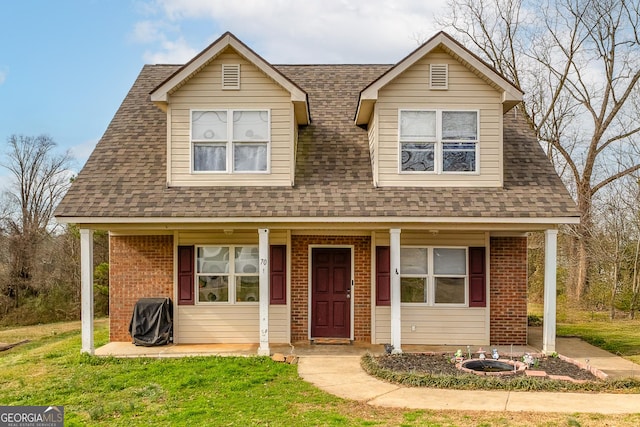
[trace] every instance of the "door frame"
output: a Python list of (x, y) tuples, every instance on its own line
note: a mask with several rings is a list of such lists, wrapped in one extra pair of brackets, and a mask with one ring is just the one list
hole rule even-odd
[(350, 278), (352, 287), (351, 291), (350, 306), (350, 327), (349, 338), (352, 342), (354, 339), (354, 302), (355, 298), (354, 293), (355, 288), (354, 284), (355, 278), (355, 245), (349, 245), (315, 244), (308, 244), (308, 302), (307, 313), (308, 325), (307, 332), (309, 341), (312, 339), (311, 332), (312, 327), (311, 323), (313, 318), (312, 313), (312, 287), (313, 279), (312, 281), (313, 268), (312, 261), (313, 249), (319, 248), (348, 249), (350, 250), (351, 258), (350, 264), (351, 264)]

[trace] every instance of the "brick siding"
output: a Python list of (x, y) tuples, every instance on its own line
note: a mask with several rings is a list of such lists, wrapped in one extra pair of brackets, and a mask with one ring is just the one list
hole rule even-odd
[(308, 306), (309, 302), (309, 245), (354, 245), (354, 270), (355, 278), (353, 295), (354, 301), (354, 335), (355, 341), (366, 342), (371, 342), (371, 242), (370, 237), (356, 236), (292, 236), (291, 275), (291, 338), (293, 342), (308, 340), (309, 322)]
[(132, 341), (128, 330), (134, 306), (137, 300), (144, 297), (168, 297), (173, 298), (173, 236), (111, 236), (109, 249), (110, 307), (110, 341)]
[(491, 241), (490, 264), (490, 340), (492, 345), (503, 345), (514, 344), (523, 345), (527, 343), (527, 237), (493, 237)]

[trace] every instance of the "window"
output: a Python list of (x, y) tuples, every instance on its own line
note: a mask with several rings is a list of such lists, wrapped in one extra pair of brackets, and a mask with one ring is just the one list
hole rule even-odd
[(400, 117), (400, 138), (402, 150), (402, 171), (435, 171), (435, 165), (436, 122), (436, 115), (435, 111), (402, 111)]
[(478, 111), (411, 110), (400, 110), (399, 114), (400, 172), (430, 172), (434, 173), (471, 172), (477, 172), (478, 128)]
[(400, 274), (401, 298), (401, 303), (417, 303), (431, 305), (449, 304), (458, 305), (467, 305), (467, 248), (406, 247), (401, 247), (401, 270)]
[(428, 303), (428, 291), (427, 287), (428, 281), (428, 252), (427, 248), (401, 248), (401, 302), (416, 303)]
[(270, 114), (268, 110), (193, 110), (191, 114), (191, 134), (193, 158), (192, 168), (194, 172), (222, 172), (245, 173), (268, 172), (270, 132)]
[(455, 248), (433, 248), (433, 254), (434, 276), (434, 304), (464, 304), (466, 299), (465, 297), (466, 281), (466, 250)]
[(231, 303), (254, 302), (259, 301), (259, 255), (258, 248), (254, 246), (203, 246), (197, 248), (196, 267), (197, 303)]

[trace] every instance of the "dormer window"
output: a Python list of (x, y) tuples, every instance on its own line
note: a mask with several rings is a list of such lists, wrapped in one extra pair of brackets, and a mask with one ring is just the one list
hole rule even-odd
[(479, 111), (421, 110), (399, 110), (399, 130), (400, 172), (405, 173), (436, 173), (477, 172), (479, 115)]
[(270, 114), (268, 110), (193, 110), (191, 114), (192, 168), (193, 172), (221, 172), (244, 173), (269, 172)]

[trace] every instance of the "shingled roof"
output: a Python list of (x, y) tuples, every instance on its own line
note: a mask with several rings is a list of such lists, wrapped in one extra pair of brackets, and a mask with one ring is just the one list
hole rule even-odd
[(513, 110), (504, 116), (504, 187), (498, 188), (375, 188), (373, 184), (367, 132), (354, 124), (353, 117), (360, 91), (386, 71), (391, 65), (286, 65), (275, 67), (308, 94), (312, 123), (300, 129), (296, 169), (295, 187), (166, 187), (166, 115), (150, 101), (149, 93), (176, 70), (178, 66), (154, 65), (145, 66), (85, 166), (56, 210), (56, 216), (61, 220), (85, 222), (90, 218), (108, 222), (113, 219), (160, 218), (209, 218), (213, 219), (265, 217), (287, 219), (369, 218), (382, 217), (387, 221), (394, 217), (413, 218), (521, 218), (524, 222), (533, 219), (578, 217), (576, 206), (524, 120)]

